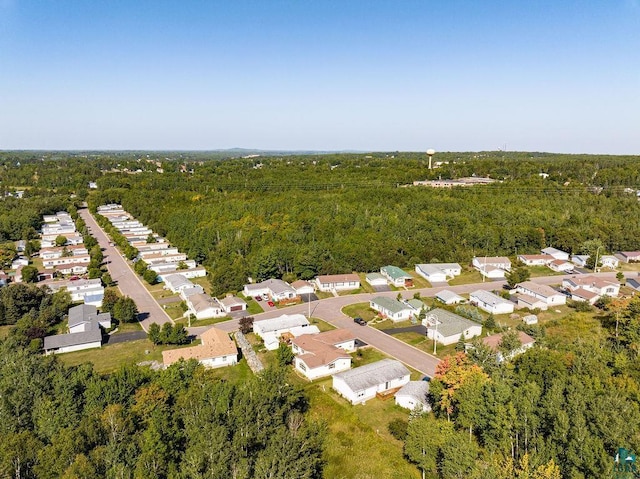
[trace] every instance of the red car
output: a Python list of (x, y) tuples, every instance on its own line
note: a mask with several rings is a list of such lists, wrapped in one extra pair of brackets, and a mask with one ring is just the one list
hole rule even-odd
[(267, 303), (269, 307), (273, 307), (275, 306), (274, 302), (270, 301), (267, 302)]
[(253, 298), (257, 301), (262, 301), (262, 297), (260, 296), (256, 296)]

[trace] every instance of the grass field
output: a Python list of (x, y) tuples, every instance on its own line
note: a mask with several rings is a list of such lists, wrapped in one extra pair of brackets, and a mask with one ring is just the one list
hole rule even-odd
[(162, 351), (166, 349), (172, 349), (176, 346), (155, 346), (147, 339), (108, 345), (98, 349), (92, 349), (56, 355), (62, 362), (68, 365), (76, 365), (89, 362), (94, 364), (94, 369), (100, 373), (109, 373), (118, 369), (121, 365), (128, 364), (136, 364), (143, 361), (162, 361)]
[(346, 306), (341, 310), (344, 314), (353, 318), (358, 316), (361, 317), (367, 321), (371, 320), (375, 317), (377, 313), (369, 308), (369, 303), (356, 303), (351, 305)]

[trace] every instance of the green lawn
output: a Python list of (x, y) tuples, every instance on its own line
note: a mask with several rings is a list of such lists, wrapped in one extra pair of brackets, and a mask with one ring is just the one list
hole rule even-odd
[(114, 371), (124, 364), (135, 364), (144, 361), (149, 361), (153, 360), (162, 361), (162, 356), (161, 352), (166, 349), (172, 349), (176, 346), (155, 346), (147, 339), (127, 342), (104, 346), (98, 349), (92, 349), (55, 355), (64, 363), (70, 366), (89, 362), (94, 364), (94, 369), (100, 373), (109, 373)]
[(545, 266), (529, 266), (528, 269), (530, 273), (531, 277), (549, 276), (558, 275), (560, 276), (566, 273), (555, 272), (549, 268)]
[(344, 314), (353, 318), (357, 317), (361, 317), (367, 321), (369, 321), (375, 317), (377, 313), (370, 309), (368, 301), (365, 303), (357, 303), (350, 305), (346, 306), (341, 310)]
[(320, 331), (323, 332), (333, 330), (337, 328), (334, 326), (318, 318), (316, 318), (312, 317), (310, 321), (311, 324), (317, 326)]
[(356, 289), (343, 291), (339, 291), (338, 294), (340, 296), (346, 296), (351, 295), (360, 294), (368, 292), (369, 291), (365, 291), (363, 288), (360, 288)]
[(473, 283), (478, 283), (482, 282), (482, 275), (476, 270), (472, 268), (468, 267), (463, 267), (461, 275), (455, 277), (449, 281), (449, 285), (453, 286), (458, 285)]

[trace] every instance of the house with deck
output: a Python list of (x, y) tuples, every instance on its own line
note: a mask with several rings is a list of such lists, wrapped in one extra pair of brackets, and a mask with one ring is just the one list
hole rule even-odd
[(167, 350), (162, 352), (164, 366), (167, 367), (181, 359), (186, 360), (194, 359), (208, 368), (216, 368), (235, 365), (238, 361), (238, 351), (235, 342), (229, 337), (228, 333), (217, 328), (213, 327), (200, 334), (201, 344), (196, 346), (191, 347)]
[[(264, 341), (265, 347), (269, 350), (276, 350), (279, 346), (281, 336), (285, 333), (289, 333), (296, 328), (302, 329), (309, 328), (310, 324), (307, 318), (301, 314), (297, 314), (289, 315), (285, 314), (278, 317), (264, 320), (254, 321), (253, 326), (254, 333)], [(304, 334), (303, 331), (296, 335)]]
[(371, 299), (369, 303), (371, 308), (378, 312), (383, 317), (389, 319), (394, 322), (398, 322), (408, 320), (414, 312), (412, 308), (405, 303), (389, 297), (380, 296)]
[(362, 366), (333, 375), (333, 381), (332, 386), (334, 390), (354, 405), (359, 404), (363, 404), (368, 400), (374, 398), (377, 394), (384, 395), (396, 391), (409, 382), (410, 376), (410, 372), (401, 362), (391, 359), (384, 359), (379, 361)]
[(496, 314), (505, 314), (512, 313), (515, 307), (514, 303), (488, 291), (482, 290), (478, 290), (471, 293), (468, 300), (474, 305), (483, 310), (489, 313)]
[(389, 265), (381, 268), (379, 273), (386, 278), (389, 283), (397, 287), (409, 287), (413, 286), (413, 277), (408, 273), (396, 266)]

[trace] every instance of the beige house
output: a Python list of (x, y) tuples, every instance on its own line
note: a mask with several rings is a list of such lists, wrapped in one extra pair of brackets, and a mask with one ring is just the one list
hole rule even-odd
[(201, 338), (202, 344), (197, 346), (163, 351), (163, 362), (166, 367), (182, 359), (186, 360), (193, 359), (198, 361), (206, 367), (214, 368), (235, 365), (238, 361), (238, 352), (235, 343), (226, 332), (213, 327), (201, 334)]

